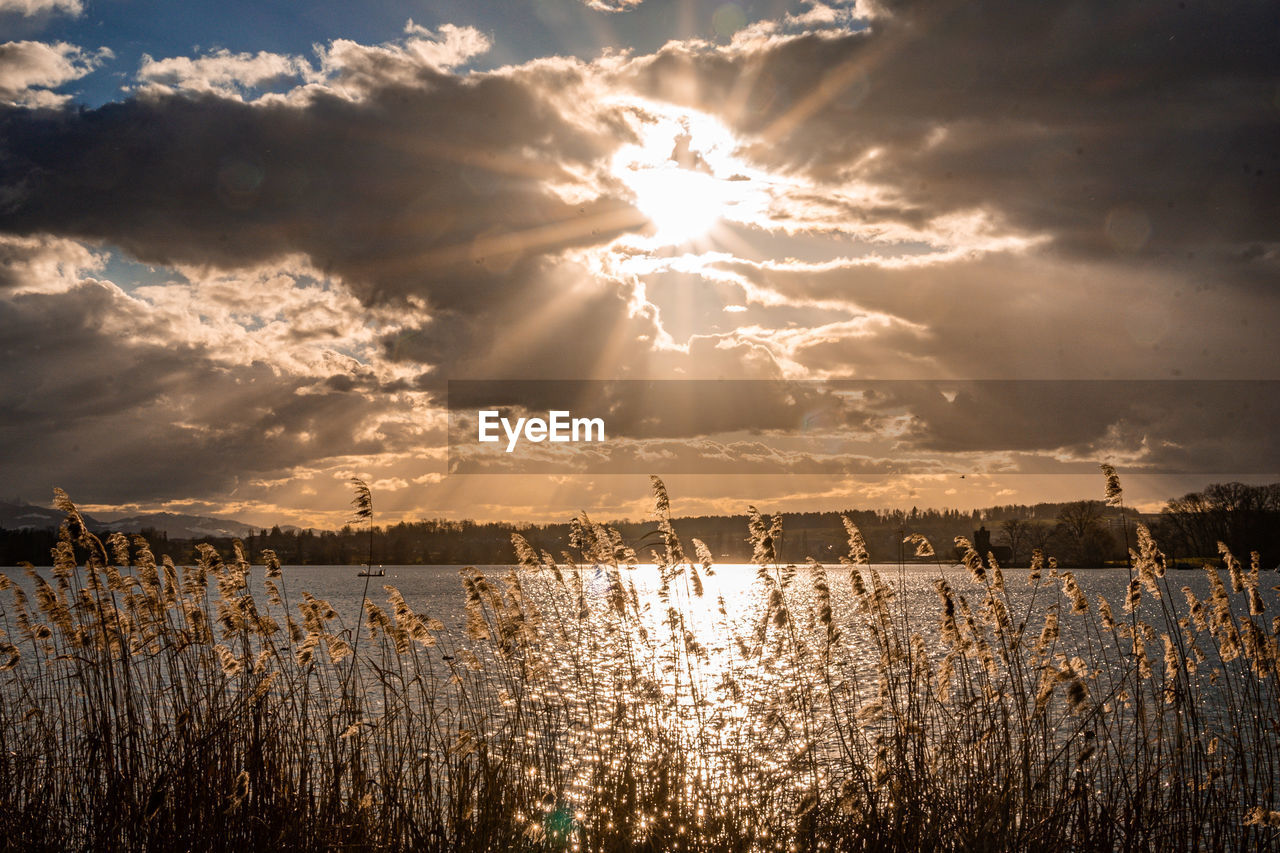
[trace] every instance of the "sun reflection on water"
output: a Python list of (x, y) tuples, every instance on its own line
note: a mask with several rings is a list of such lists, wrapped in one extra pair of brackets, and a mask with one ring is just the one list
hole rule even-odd
[[(587, 617), (574, 634), (563, 632), (549, 678), (583, 726), (568, 728), (560, 748), (572, 761), (564, 796), (577, 822), (590, 819), (585, 808), (606, 793), (595, 780), (618, 773), (628, 761), (674, 789), (668, 795), (689, 800), (688, 821), (699, 829), (742, 810), (741, 791), (785, 785), (802, 801), (815, 786), (828, 784), (818, 743), (825, 735), (802, 709), (812, 707), (814, 684), (797, 687), (796, 661), (815, 661), (830, 652), (814, 619), (795, 620), (785, 641), (768, 635), (778, 616), (770, 611), (767, 587), (786, 582), (794, 608), (808, 610), (814, 594), (811, 571), (802, 575), (777, 568), (771, 577), (752, 566), (724, 566), (713, 573), (687, 563), (676, 568), (651, 565), (628, 568), (598, 566), (561, 570), (565, 585), (526, 583), (531, 599), (544, 614), (563, 609), (563, 592), (579, 590), (578, 615)], [(638, 801), (630, 806), (638, 828), (671, 817), (659, 811), (651, 814)], [(561, 813), (553, 809), (542, 818), (549, 834), (552, 816)]]

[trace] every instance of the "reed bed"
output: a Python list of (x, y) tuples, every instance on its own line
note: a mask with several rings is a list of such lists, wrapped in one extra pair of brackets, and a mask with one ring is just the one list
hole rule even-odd
[[(348, 627), (329, 603), (289, 587), (274, 554), (262, 554), (264, 595), (250, 593), (250, 560), (240, 547), (229, 562), (206, 546), (192, 568), (156, 560), (142, 540), (91, 535), (68, 497), (57, 494), (66, 517), (50, 575), (31, 569), (23, 582), (1, 576), (0, 836), (9, 847), (36, 850), (306, 849), (663, 851), (1280, 849), (1279, 621), (1274, 590), (1264, 590), (1256, 557), (1248, 568), (1224, 550), (1225, 573), (1207, 566), (1209, 596), (1174, 587), (1155, 541), (1139, 526), (1131, 582), (1123, 602), (1087, 596), (1074, 576), (1037, 553), (1025, 590), (1007, 587), (1003, 571), (961, 539), (964, 566), (938, 564), (932, 613), (908, 607), (904, 578), (873, 569), (858, 529), (846, 521), (848, 552), (838, 566), (778, 564), (781, 520), (750, 513), (757, 577), (746, 601), (711, 600), (704, 588), (715, 568), (705, 545), (676, 536), (665, 487), (654, 478), (656, 586), (637, 584), (637, 555), (614, 529), (576, 518), (570, 552), (553, 556), (514, 538), (521, 564), (497, 578), (465, 570), (466, 630), (452, 633), (390, 586)], [(914, 535), (918, 556), (933, 556), (934, 545)], [(1120, 496), (1109, 471), (1108, 499)]]

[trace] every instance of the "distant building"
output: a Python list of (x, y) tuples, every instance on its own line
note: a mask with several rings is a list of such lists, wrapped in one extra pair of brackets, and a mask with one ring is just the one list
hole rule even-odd
[(993, 557), (1002, 566), (1008, 566), (1012, 560), (1012, 549), (1008, 546), (991, 544), (990, 532), (983, 525), (973, 533), (973, 539), (974, 549), (979, 555), (985, 567), (990, 567), (990, 558)]

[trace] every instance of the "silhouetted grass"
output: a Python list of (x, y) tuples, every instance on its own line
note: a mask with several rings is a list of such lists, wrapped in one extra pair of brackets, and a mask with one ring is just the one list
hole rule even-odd
[[(72, 503), (59, 493), (66, 520), (50, 580), (29, 569), (31, 596), (7, 577), (0, 652), (0, 830), (7, 845), (24, 849), (803, 850), (1252, 850), (1277, 848), (1279, 619), (1265, 620), (1276, 596), (1262, 589), (1259, 571), (1224, 553), (1227, 579), (1210, 567), (1208, 600), (1171, 588), (1156, 544), (1140, 526), (1127, 600), (1089, 599), (1072, 576), (1037, 554), (1026, 589), (1014, 590), (963, 541), (964, 567), (938, 566), (936, 613), (909, 612), (905, 575), (887, 578), (871, 567), (858, 529), (846, 522), (850, 553), (838, 567), (777, 565), (781, 525), (752, 511), (749, 531), (759, 572), (747, 602), (712, 601), (703, 582), (715, 569), (701, 542), (681, 543), (670, 523), (667, 491), (655, 478), (657, 586), (637, 585), (636, 557), (616, 532), (582, 517), (574, 521), (573, 553), (552, 557), (515, 538), (521, 565), (497, 579), (465, 571), (466, 629), (456, 637), (386, 586), (386, 606), (365, 600), (360, 643), (328, 603), (287, 587), (275, 555), (265, 553), (265, 597), (250, 595), (248, 555), (226, 564), (207, 546), (197, 567), (179, 569), (117, 533), (103, 543), (85, 529)], [(932, 544), (911, 536), (919, 555), (932, 556)]]

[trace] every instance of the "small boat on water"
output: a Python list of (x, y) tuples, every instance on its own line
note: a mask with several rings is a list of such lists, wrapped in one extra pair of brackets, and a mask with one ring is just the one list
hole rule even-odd
[(385, 570), (380, 566), (375, 570), (372, 570), (366, 563), (358, 574), (357, 577), (385, 577)]

